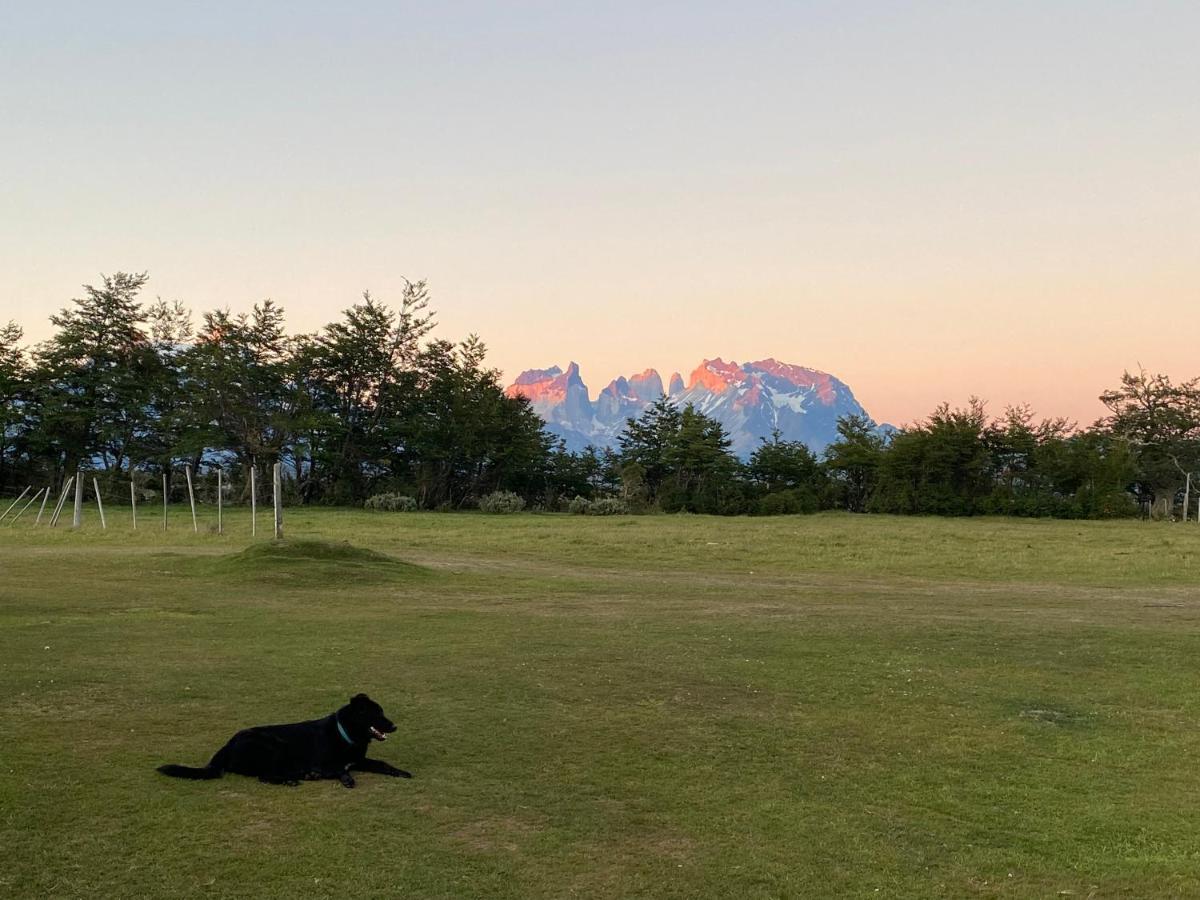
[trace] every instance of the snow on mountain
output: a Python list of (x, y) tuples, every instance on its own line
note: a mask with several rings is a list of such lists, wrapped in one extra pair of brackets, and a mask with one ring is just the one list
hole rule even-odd
[[(689, 404), (723, 424), (731, 437), (733, 451), (745, 459), (760, 443), (778, 429), (785, 440), (801, 440), (818, 454), (835, 439), (838, 417), (866, 414), (847, 385), (828, 373), (771, 359), (741, 364), (715, 359), (703, 361), (691, 374), (686, 384), (679, 373), (672, 374), (666, 392), (680, 408)], [(588, 445), (615, 446), (627, 419), (638, 415), (665, 392), (662, 377), (652, 368), (637, 375), (613, 379), (592, 402), (574, 361), (565, 372), (558, 367), (523, 372), (506, 391), (510, 396), (525, 396), (546, 423), (548, 431), (562, 437), (570, 449), (579, 450)]]

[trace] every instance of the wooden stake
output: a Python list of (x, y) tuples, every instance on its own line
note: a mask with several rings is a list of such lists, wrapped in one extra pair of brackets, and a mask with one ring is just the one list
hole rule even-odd
[(275, 539), (281, 539), (283, 534), (283, 520), (282, 505), (281, 482), (281, 463), (275, 462), (273, 472), (274, 514), (274, 535)]
[(1182, 520), (1185, 524), (1188, 520), (1188, 508), (1190, 504), (1190, 492), (1191, 472), (1186, 473), (1185, 487), (1185, 491), (1183, 503), (1183, 518)]
[(106, 522), (104, 514), (100, 492), (98, 485), (97, 479), (93, 476), (93, 485), (102, 527), (102, 530), (106, 530)]
[(52, 518), (50, 524), (51, 527), (55, 527), (59, 519), (60, 515), (75, 479), (72, 475), (64, 485), (62, 494), (57, 504)]
[(168, 481), (168, 475), (164, 472), (162, 479), (163, 489), (162, 493), (163, 503), (163, 526), (165, 532), (168, 526), (168, 497), (167, 493)]
[(31, 486), (27, 486), (13, 502), (3, 515), (0, 515), (0, 522), (2, 522), (31, 489)]
[(222, 470), (218, 468), (217, 477), (217, 516), (218, 534), (222, 534), (222, 487), (223, 485)]
[(252, 537), (256, 535), (256, 463), (252, 461), (252, 466), (250, 472), (250, 492), (252, 519)]
[(73, 529), (81, 528), (82, 520), (83, 486), (82, 475), (78, 470), (75, 482), (74, 514), (73, 517)]
[(20, 516), (35, 502), (42, 493), (41, 488), (39, 491), (33, 495), (29, 501), (19, 510), (10, 523), (9, 527), (12, 527)]
[(133, 530), (137, 530), (137, 500), (134, 480), (131, 477), (130, 486), (131, 501), (132, 523)]
[(45, 494), (38, 514), (35, 520), (35, 526), (39, 525), (46, 506), (51, 493), (51, 486), (47, 486)]
[(198, 533), (198, 524), (196, 515), (194, 493), (190, 465), (185, 465), (185, 473), (187, 482), (189, 498), (193, 523), (194, 532)]

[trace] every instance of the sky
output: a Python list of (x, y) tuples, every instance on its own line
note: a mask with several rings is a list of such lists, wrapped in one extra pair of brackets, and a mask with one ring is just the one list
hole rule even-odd
[(105, 273), (149, 270), (148, 296), (181, 300), (196, 311), (273, 299), (285, 306), (292, 331), (315, 331), (368, 290), (384, 301), (399, 299), (404, 278), (428, 280), (444, 338), (479, 334), (505, 376), (575, 360), (594, 394), (612, 378), (651, 367), (688, 374), (704, 358), (783, 360), (833, 372), (878, 421), (915, 422), (943, 400), (958, 404), (977, 394), (998, 414), (1010, 403), (1089, 423), (1103, 412), (1095, 397), (1139, 365), (1180, 379), (1200, 375), (1200, 10), (1197, 2), (612, 2), (90, 3), (0, 1), (0, 320), (17, 319), (32, 342), (49, 335), (48, 317)]

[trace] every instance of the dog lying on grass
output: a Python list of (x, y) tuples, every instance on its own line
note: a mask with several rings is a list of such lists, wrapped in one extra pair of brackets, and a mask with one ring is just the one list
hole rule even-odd
[(201, 780), (219, 778), (226, 772), (258, 777), (261, 782), (296, 786), (302, 780), (337, 779), (347, 788), (353, 788), (356, 783), (351, 770), (411, 779), (411, 774), (382, 761), (366, 758), (367, 749), (372, 740), (382, 741), (397, 728), (384, 714), (379, 704), (360, 692), (347, 704), (325, 718), (296, 723), (252, 727), (238, 732), (217, 752), (206, 766), (198, 768), (172, 764), (160, 766), (157, 771), (172, 777)]

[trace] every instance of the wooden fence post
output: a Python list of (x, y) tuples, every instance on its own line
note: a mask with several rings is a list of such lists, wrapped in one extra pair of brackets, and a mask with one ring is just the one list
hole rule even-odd
[(0, 522), (2, 522), (31, 489), (31, 486), (27, 486), (21, 493), (12, 503), (0, 518)]
[(39, 491), (33, 495), (29, 501), (19, 510), (10, 523), (9, 527), (12, 527), (20, 517), (42, 494), (42, 490), (40, 488)]
[(50, 527), (56, 527), (58, 521), (75, 480), (75, 476), (70, 476), (64, 485), (62, 494), (59, 499), (50, 522)]
[(282, 539), (283, 531), (282, 495), (281, 484), (281, 463), (275, 462), (273, 472), (274, 514), (274, 537), (277, 539)]
[(39, 525), (51, 493), (52, 485), (47, 486), (45, 494), (37, 516), (35, 520), (35, 526)]
[(82, 474), (78, 469), (74, 486), (75, 490), (73, 523), (72, 527), (75, 529), (81, 528), (82, 520), (83, 486)]
[(97, 479), (93, 476), (93, 485), (102, 527), (102, 530), (106, 530), (106, 522), (99, 488)]
[(194, 492), (193, 487), (190, 464), (185, 466), (185, 472), (188, 490), (194, 532), (198, 533), (198, 525), (195, 508)]

